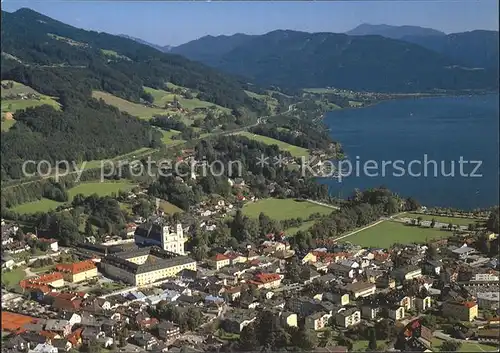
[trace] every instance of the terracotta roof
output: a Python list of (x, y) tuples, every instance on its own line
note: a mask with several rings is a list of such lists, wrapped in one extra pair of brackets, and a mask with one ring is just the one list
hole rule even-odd
[(76, 346), (81, 338), (81, 334), (83, 330), (83, 328), (78, 328), (78, 329), (71, 333), (67, 338), (68, 341), (72, 343), (73, 346)]
[(464, 305), (468, 308), (470, 309), (471, 308), (477, 305), (477, 303), (469, 301), (467, 302), (465, 302)]
[(93, 261), (87, 260), (88, 261), (77, 262), (79, 263), (64, 264), (60, 264), (56, 266), (56, 270), (63, 272), (68, 272), (74, 275), (80, 273), (95, 269), (96, 267)]
[(19, 314), (5, 311), (1, 311), (1, 324), (2, 330), (9, 331), (16, 331), (20, 330), (23, 325), (30, 323), (34, 323), (39, 322), (37, 318)]
[(267, 283), (276, 281), (281, 279), (281, 277), (279, 274), (269, 273), (263, 273), (255, 275), (255, 280), (258, 282), (263, 283)]
[(220, 254), (216, 254), (213, 258), (214, 261), (220, 261), (229, 260), (229, 257), (225, 255), (218, 253)]
[(19, 285), (24, 289), (36, 287), (42, 285), (47, 285), (59, 280), (63, 279), (63, 278), (62, 274), (58, 272), (53, 272), (55, 273), (47, 274), (27, 279), (19, 281)]

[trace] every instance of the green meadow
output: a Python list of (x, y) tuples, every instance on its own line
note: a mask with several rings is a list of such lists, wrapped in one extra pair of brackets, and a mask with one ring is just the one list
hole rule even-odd
[(310, 215), (315, 213), (326, 214), (330, 214), (333, 210), (327, 207), (319, 205), (306, 201), (300, 201), (292, 199), (283, 199), (269, 198), (246, 204), (243, 208), (243, 212), (247, 217), (258, 218), (260, 213), (262, 212), (272, 219), (279, 220), (283, 220), (295, 218), (299, 218), (307, 219)]
[(243, 132), (238, 132), (237, 134), (259, 142), (263, 143), (267, 145), (276, 145), (280, 148), (278, 149), (289, 152), (293, 157), (303, 157), (301, 156), (307, 157), (309, 156), (309, 152), (307, 149), (300, 147), (284, 142), (266, 136), (258, 135), (245, 131)]

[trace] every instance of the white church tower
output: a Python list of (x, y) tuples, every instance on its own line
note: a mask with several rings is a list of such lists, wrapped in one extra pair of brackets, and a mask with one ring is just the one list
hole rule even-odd
[(176, 225), (176, 231), (171, 233), (169, 226), (164, 226), (163, 231), (162, 246), (163, 250), (175, 253), (181, 255), (185, 255), (184, 248), (185, 239), (184, 238), (182, 225), (180, 223)]

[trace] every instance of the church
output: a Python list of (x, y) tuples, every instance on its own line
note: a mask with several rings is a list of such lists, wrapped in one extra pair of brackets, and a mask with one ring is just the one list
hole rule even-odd
[(157, 246), (164, 250), (181, 255), (185, 255), (184, 248), (185, 239), (184, 237), (182, 225), (180, 223), (176, 225), (175, 229), (171, 229), (169, 225), (165, 224), (160, 220), (157, 221), (145, 223), (141, 225), (135, 230), (134, 237), (135, 243), (139, 246)]

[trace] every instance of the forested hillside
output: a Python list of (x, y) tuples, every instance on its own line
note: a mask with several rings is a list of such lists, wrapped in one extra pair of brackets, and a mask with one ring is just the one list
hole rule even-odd
[[(494, 89), (499, 86), (496, 72), (485, 69), (472, 69), (440, 53), (409, 42), (376, 36), (349, 36), (344, 34), (326, 33), (309, 33), (286, 30), (278, 30), (262, 35), (248, 38), (228, 52), (222, 50), (217, 58), (217, 49), (223, 46), (206, 47), (206, 37), (182, 46), (185, 52), (178, 48), (175, 52), (194, 58), (195, 46), (205, 47), (214, 51), (205, 63), (226, 72), (246, 77), (253, 82), (265, 85), (296, 88), (329, 86), (360, 91), (395, 92), (418, 92), (440, 90)], [(220, 40), (231, 41), (231, 37), (218, 37)]]
[(152, 129), (150, 125), (101, 102), (92, 99), (92, 90), (104, 91), (133, 102), (140, 102), (145, 95), (144, 86), (162, 89), (168, 82), (198, 91), (198, 99), (236, 110), (244, 107), (246, 111), (258, 111), (264, 107), (244, 92), (240, 83), (232, 78), (179, 56), (166, 54), (132, 40), (103, 33), (81, 30), (57, 21), (28, 9), (21, 9), (13, 13), (2, 12), (2, 80), (11, 80), (22, 83), (45, 95), (55, 97), (63, 108), (59, 112), (48, 106), (43, 106), (13, 113), (16, 123), (8, 132), (2, 132), (1, 151), (2, 164), (1, 171), (2, 180), (21, 177), (21, 165), (26, 160), (47, 160), (54, 164), (58, 160), (80, 161), (106, 158), (133, 151), (141, 147), (156, 147), (160, 144), (161, 134)]

